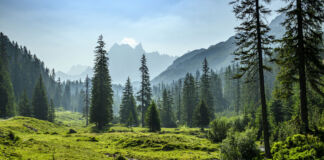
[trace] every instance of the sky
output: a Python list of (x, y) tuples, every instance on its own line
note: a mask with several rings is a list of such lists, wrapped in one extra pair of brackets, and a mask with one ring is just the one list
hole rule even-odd
[[(92, 66), (94, 57), (93, 51), (98, 37), (101, 33), (107, 45), (107, 51), (115, 43), (126, 43), (133, 47), (140, 43), (147, 52), (157, 51), (162, 54), (166, 54), (174, 56), (180, 56), (192, 50), (203, 48), (213, 45), (226, 40), (235, 34), (234, 27), (239, 24), (232, 12), (232, 6), (228, 5), (231, 0), (0, 0), (0, 31), (9, 36), (10, 39), (18, 42), (18, 44), (26, 46), (32, 53), (37, 55), (44, 62), (47, 67), (66, 72), (74, 65), (78, 64)], [(282, 0), (273, 0), (270, 7), (271, 9), (276, 10), (282, 6)], [(269, 22), (278, 14), (274, 13), (268, 17)]]

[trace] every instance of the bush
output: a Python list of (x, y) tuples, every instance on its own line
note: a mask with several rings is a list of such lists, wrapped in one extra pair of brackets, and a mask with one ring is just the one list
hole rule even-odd
[(224, 139), (220, 147), (221, 155), (221, 159), (226, 160), (247, 160), (260, 159), (260, 152), (257, 147), (255, 143), (255, 133), (251, 130), (247, 130), (246, 132), (240, 133), (236, 132), (232, 132), (228, 135), (226, 139)]
[(213, 142), (218, 143), (216, 142), (221, 142), (222, 140), (226, 138), (227, 132), (230, 127), (230, 125), (225, 119), (217, 118), (211, 122), (210, 126), (210, 130), (208, 132), (208, 139), (209, 139)]
[(274, 126), (273, 132), (272, 135), (272, 141), (283, 141), (288, 137), (292, 136), (299, 133), (300, 129), (299, 125), (297, 121), (297, 120), (292, 119), (292, 120), (280, 123), (279, 122), (277, 126)]
[(271, 150), (271, 152), (273, 155), (273, 159), (276, 160), (307, 160), (324, 159), (324, 143), (319, 140), (319, 138), (309, 135), (307, 136), (299, 134), (296, 134), (295, 136), (289, 137), (284, 141), (276, 142), (273, 146)]

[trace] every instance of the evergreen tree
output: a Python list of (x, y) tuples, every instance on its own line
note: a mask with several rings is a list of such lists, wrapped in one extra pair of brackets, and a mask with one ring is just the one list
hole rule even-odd
[(129, 119), (131, 114), (131, 117), (132, 123), (128, 125), (134, 126), (132, 125), (137, 125), (138, 123), (136, 109), (136, 104), (135, 99), (133, 95), (133, 90), (131, 84), (130, 78), (128, 78), (126, 82), (125, 87), (123, 93), (122, 103), (120, 106), (120, 122), (124, 124), (130, 123)]
[[(264, 56), (268, 56), (271, 57), (271, 51), (269, 46), (272, 41), (274, 37), (267, 35), (270, 29), (260, 18), (270, 13), (270, 11), (264, 5), (260, 4), (260, 0), (235, 0), (231, 3), (234, 7), (234, 12), (237, 18), (243, 21), (236, 29), (238, 33), (236, 37), (238, 49), (234, 53), (236, 57), (235, 59), (241, 63), (241, 69), (242, 73), (237, 76), (237, 78), (241, 78), (244, 74), (248, 79), (248, 81), (256, 81), (255, 77), (258, 76), (258, 80), (260, 85), (260, 89), (262, 112), (262, 124), (264, 136), (265, 148), (265, 153), (266, 157), (270, 158), (271, 156), (270, 150), (268, 122), (264, 80), (264, 70), (271, 70), (264, 63)], [(271, 0), (266, 0), (264, 1), (268, 2)]]
[(55, 106), (61, 106), (62, 104), (62, 86), (60, 78), (58, 78), (57, 83), (57, 85), (54, 97), (54, 102)]
[(86, 119), (86, 126), (88, 126), (89, 120), (89, 100), (90, 96), (89, 95), (90, 80), (88, 76), (88, 74), (85, 80), (85, 100), (84, 100), (85, 102), (84, 115)]
[(270, 111), (272, 116), (275, 123), (277, 124), (284, 121), (284, 115), (285, 113), (283, 111), (283, 106), (280, 100), (273, 100), (273, 102), (271, 102), (270, 107)]
[(280, 81), (283, 92), (282, 93), (283, 98), (286, 98), (292, 95), (293, 87), (293, 82), (297, 82), (299, 85), (300, 111), (300, 115), (302, 123), (303, 132), (309, 132), (307, 98), (307, 82), (312, 88), (324, 97), (324, 93), (318, 88), (324, 85), (323, 81), (320, 76), (324, 75), (324, 65), (321, 61), (320, 54), (323, 48), (322, 47), (323, 37), (322, 26), (324, 19), (324, 0), (286, 0), (287, 6), (279, 10), (279, 12), (284, 13), (287, 17), (283, 25), (286, 29), (286, 32), (281, 40), (280, 39), (281, 44), (277, 61), (281, 68), (278, 76)]
[(9, 117), (14, 116), (15, 112), (14, 105), (14, 95), (13, 88), (8, 71), (8, 63), (6, 50), (4, 41), (0, 42), (0, 118), (5, 118)]
[(30, 103), (27, 96), (26, 92), (25, 90), (20, 99), (19, 106), (19, 115), (27, 117), (31, 117), (32, 115), (32, 111)]
[(214, 102), (213, 103), (215, 107), (215, 111), (218, 112), (219, 112), (223, 111), (226, 107), (227, 103), (223, 96), (223, 92), (222, 83), (220, 76), (213, 71), (211, 71), (210, 82), (211, 93), (213, 97)]
[(48, 119), (50, 122), (54, 122), (55, 118), (55, 108), (53, 100), (51, 98), (50, 102), (48, 115)]
[(214, 106), (213, 102), (214, 102), (212, 94), (211, 96), (210, 85), (210, 71), (208, 65), (207, 59), (205, 58), (203, 62), (203, 75), (202, 73), (200, 84), (201, 82), (200, 89), (201, 89), (200, 94), (200, 99), (207, 103), (206, 104), (208, 109), (208, 112), (211, 120), (212, 119), (214, 118)]
[(152, 132), (161, 131), (160, 122), (159, 114), (157, 110), (156, 105), (154, 101), (152, 101), (147, 110), (146, 115), (146, 123), (148, 127), (150, 132)]
[(47, 98), (48, 100), (44, 86), (42, 77), (40, 76), (39, 75), (39, 79), (35, 87), (32, 101), (33, 109), (33, 116), (38, 119), (45, 120), (49, 120), (48, 117), (49, 108)]
[(67, 81), (65, 85), (63, 97), (62, 96), (63, 100), (62, 98), (62, 104), (65, 110), (72, 110), (71, 105), (72, 104), (71, 101), (71, 87), (70, 89), (71, 82), (69, 81)]
[(182, 103), (183, 107), (182, 112), (182, 122), (187, 124), (187, 126), (192, 127), (193, 125), (193, 118), (194, 110), (197, 104), (197, 102), (196, 85), (195, 80), (192, 74), (188, 73), (187, 73), (185, 78), (184, 80), (184, 84), (182, 93), (183, 93)]
[(195, 109), (194, 121), (196, 126), (201, 128), (201, 130), (205, 130), (203, 129), (208, 126), (210, 121), (210, 118), (207, 105), (206, 104), (204, 101), (205, 100), (201, 100), (200, 102)]
[(144, 119), (145, 113), (147, 109), (150, 104), (151, 98), (151, 94), (152, 96), (151, 90), (149, 74), (147, 64), (146, 66), (147, 61), (145, 56), (144, 53), (141, 59), (141, 66), (139, 70), (141, 71), (141, 85), (140, 90), (138, 93), (137, 99), (140, 103), (141, 115), (142, 126), (145, 126), (145, 122)]
[(173, 119), (174, 115), (173, 116), (172, 105), (172, 98), (170, 92), (169, 92), (165, 89), (163, 89), (162, 103), (161, 116), (162, 126), (168, 128), (175, 127), (176, 125)]
[(98, 46), (96, 46), (95, 55), (94, 78), (93, 76), (92, 83), (92, 87), (90, 115), (90, 121), (91, 123), (95, 123), (97, 128), (101, 129), (110, 122), (113, 118), (113, 112), (112, 108), (113, 100), (113, 93), (111, 83), (111, 78), (109, 74), (108, 65), (108, 59), (106, 50), (104, 48), (105, 44), (103, 40), (103, 36), (101, 35), (100, 34), (98, 41)]

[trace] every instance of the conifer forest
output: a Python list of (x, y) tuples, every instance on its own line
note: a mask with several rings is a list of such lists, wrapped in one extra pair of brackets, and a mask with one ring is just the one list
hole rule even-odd
[(324, 160), (324, 0), (123, 0), (118, 1), (108, 0), (93, 1), (89, 0), (43, 0), (0, 0), (0, 160), (7, 160), (181, 160)]

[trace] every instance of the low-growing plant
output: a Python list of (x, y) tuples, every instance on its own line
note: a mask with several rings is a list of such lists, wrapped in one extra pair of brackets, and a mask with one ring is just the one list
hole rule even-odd
[(242, 133), (230, 131), (226, 139), (225, 138), (220, 146), (221, 155), (221, 159), (226, 160), (253, 160), (260, 159), (260, 152), (255, 143), (255, 133), (250, 129)]
[(210, 126), (210, 130), (208, 132), (208, 139), (209, 139), (213, 142), (218, 143), (216, 142), (221, 142), (222, 140), (226, 138), (227, 134), (228, 129), (229, 131), (230, 125), (225, 119), (221, 118), (217, 118), (211, 122)]

